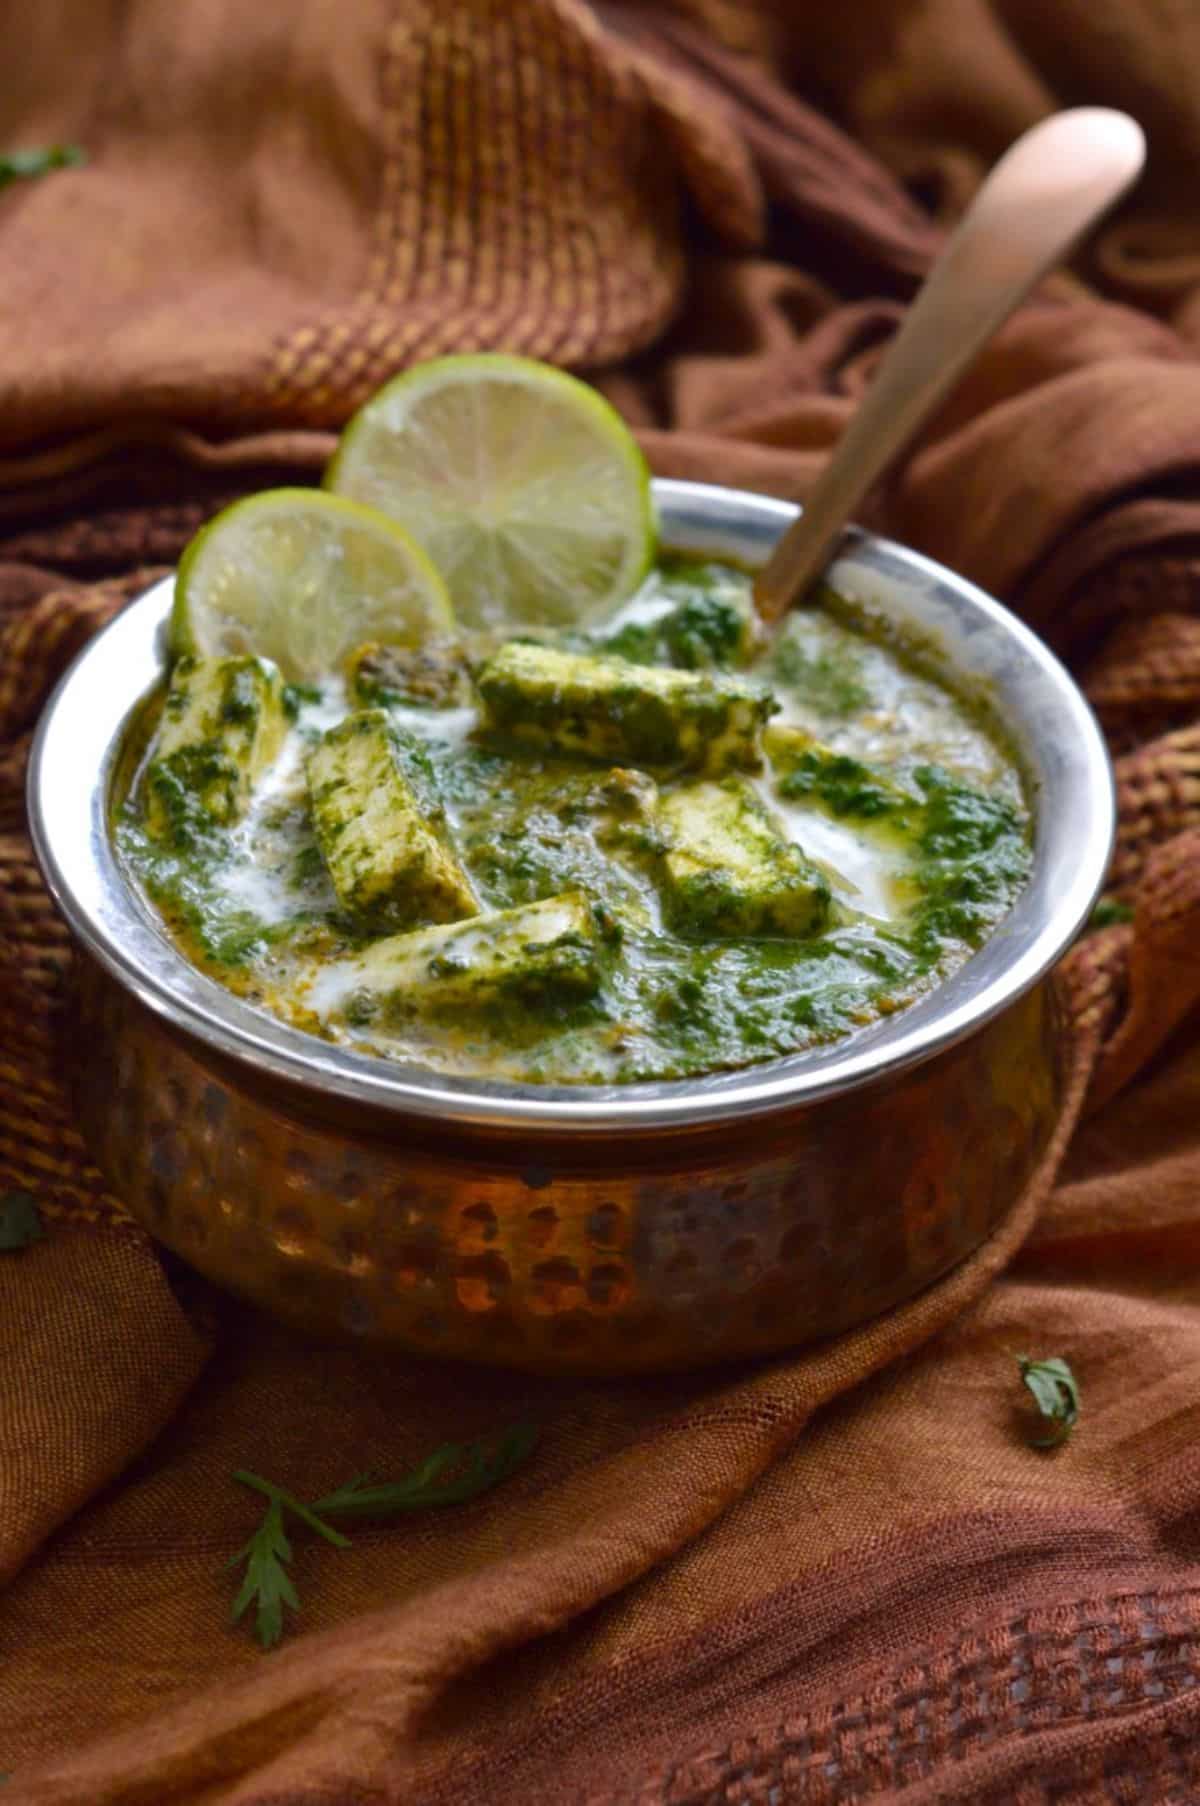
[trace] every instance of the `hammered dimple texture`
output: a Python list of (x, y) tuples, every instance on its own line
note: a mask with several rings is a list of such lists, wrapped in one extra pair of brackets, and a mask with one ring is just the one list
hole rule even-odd
[(435, 1146), (418, 1123), (360, 1112), (329, 1120), (299, 1094), (279, 1095), (250, 1073), (211, 1063), (199, 1049), (163, 1026), (93, 965), (81, 972), (80, 1105), (91, 1148), (114, 1188), (151, 1233), (203, 1273), (301, 1327), (398, 1343), (423, 1352), (552, 1371), (605, 1372), (667, 1369), (784, 1349), (852, 1326), (911, 1296), (979, 1245), (1021, 1191), (1049, 1135), (1057, 1094), (1049, 1013), (1041, 990), (937, 1061), (856, 1095), (703, 1134), (587, 1143), (578, 1136), (475, 1140), (462, 1131), (452, 1148)]

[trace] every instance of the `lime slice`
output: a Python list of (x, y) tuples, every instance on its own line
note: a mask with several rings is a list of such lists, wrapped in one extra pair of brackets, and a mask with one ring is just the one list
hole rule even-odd
[(192, 539), (179, 564), (170, 629), (171, 651), (213, 656), (245, 652), (272, 659), (289, 681), (310, 681), (336, 671), (349, 653), (367, 641), (408, 646), (454, 629), (454, 615), (444, 585), (425, 553), (395, 522), (363, 505), (313, 489), (283, 488), (256, 494), (223, 510)]
[(579, 624), (601, 616), (634, 591), (654, 556), (654, 532), (649, 473), (637, 444), (617, 413), (591, 387), (547, 365), (519, 357), (490, 354), (447, 357), (416, 366), (381, 389), (349, 423), (325, 479), (326, 488), (377, 507), (402, 524), (425, 549), (444, 578), (458, 618), (468, 626), (494, 629), (537, 624)]

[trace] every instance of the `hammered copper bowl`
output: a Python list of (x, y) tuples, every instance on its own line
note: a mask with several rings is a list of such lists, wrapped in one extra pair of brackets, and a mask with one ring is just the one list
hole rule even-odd
[[(292, 1029), (234, 997), (185, 963), (123, 876), (109, 836), (109, 807), (130, 716), (160, 678), (171, 582), (157, 585), (86, 648), (60, 685), (42, 720), (30, 767), (29, 809), (41, 868), (79, 947), (78, 1091), (86, 1138), (114, 1190), (156, 1237), (209, 1277), (302, 1328), (397, 1343), (421, 1352), (544, 1370), (609, 1373), (664, 1369), (777, 1351), (848, 1328), (911, 1297), (974, 1250), (1009, 1210), (1047, 1144), (1058, 1101), (1058, 1034), (1047, 974), (1085, 922), (1107, 866), (1114, 817), (1109, 765), (1096, 724), (1070, 678), (1043, 645), (1002, 607), (942, 567), (886, 541), (853, 536), (832, 577), (842, 594), (885, 610), (934, 644), (950, 678), (988, 696), (1020, 756), (1037, 822), (1032, 882), (990, 941), (936, 992), (843, 1044), (696, 1081), (575, 1089), (460, 1080), (343, 1051)], [(665, 545), (760, 564), (795, 510), (749, 493), (662, 481), (654, 488)]]

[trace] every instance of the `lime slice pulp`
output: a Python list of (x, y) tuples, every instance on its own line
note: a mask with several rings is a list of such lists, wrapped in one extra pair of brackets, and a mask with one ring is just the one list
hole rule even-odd
[(383, 387), (349, 423), (325, 480), (327, 489), (368, 504), (391, 516), (422, 545), (445, 580), (457, 618), (468, 627), (505, 630), (525, 625), (577, 625), (601, 617), (632, 593), (647, 571), (655, 549), (649, 473), (639, 447), (618, 414), (592, 388), (551, 366), (515, 356), (485, 354), (447, 357), (416, 366)]
[(454, 614), (444, 584), (423, 550), (396, 522), (358, 503), (313, 489), (283, 488), (255, 495), (230, 505), (195, 535), (180, 561), (170, 628), (171, 650), (215, 657), (246, 652), (273, 660), (288, 681), (311, 681), (336, 671), (350, 652), (367, 641), (408, 646), (453, 630)]

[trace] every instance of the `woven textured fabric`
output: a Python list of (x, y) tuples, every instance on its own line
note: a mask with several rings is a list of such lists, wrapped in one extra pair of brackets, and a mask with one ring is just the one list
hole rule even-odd
[[(873, 0), (851, 7), (764, 0), (310, 0), (254, 9), (225, 0), (64, 0), (21, 16), (22, 53), (5, 75), (10, 143), (80, 139), (90, 160), (0, 196), (5, 328), (0, 340), (0, 1183), (37, 1197), (47, 1237), (0, 1260), (0, 1767), (12, 1806), (347, 1806), (918, 1802), (1029, 1806), (1193, 1802), (1200, 1794), (1200, 371), (1200, 233), (1192, 204), (1200, 137), (1200, 19), (1183, 0)], [(1126, 104), (1150, 130), (1148, 178), (1070, 272), (1049, 281), (988, 348), (871, 509), (870, 519), (1002, 594), (1066, 656), (1097, 709), (1115, 754), (1121, 822), (1111, 888), (1133, 917), (1087, 934), (1060, 968), (1069, 1083), (1053, 1147), (1012, 1217), (973, 1259), (903, 1311), (801, 1356), (733, 1371), (606, 1384), (538, 1380), (309, 1344), (256, 1317), (157, 1253), (89, 1162), (62, 1082), (69, 944), (35, 873), (24, 823), (23, 770), (38, 709), (73, 652), (235, 494), (318, 476), (339, 422), (390, 371), (442, 350), (505, 346), (581, 368), (627, 413), (658, 471), (804, 495), (957, 211), (1010, 138), (1059, 103)], [(231, 1471), (246, 1464), (311, 1497), (362, 1469), (397, 1473), (433, 1448), (530, 1415), (543, 1427), (536, 1456), (498, 1491), (460, 1509), (357, 1530), (349, 1552), (296, 1538), (301, 1614), (269, 1657), (229, 1621), (229, 1560), (257, 1519)], [(1051, 1457), (1026, 1444), (1014, 1354), (1065, 1355), (1083, 1386), (1080, 1429)]]

